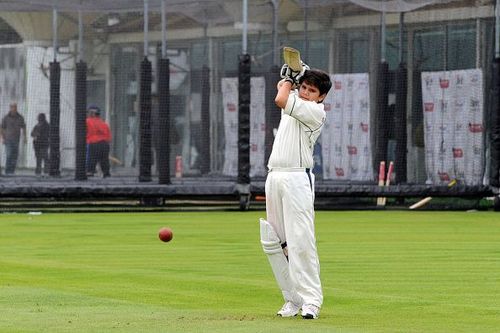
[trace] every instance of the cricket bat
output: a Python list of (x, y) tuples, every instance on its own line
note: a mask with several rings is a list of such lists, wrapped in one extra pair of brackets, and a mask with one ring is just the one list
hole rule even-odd
[[(378, 185), (379, 187), (383, 187), (385, 182), (385, 161), (381, 161), (379, 167)], [(383, 201), (383, 197), (378, 197), (377, 200), (377, 206), (381, 206)]]
[(119, 166), (123, 165), (122, 161), (117, 158), (110, 155), (109, 157), (109, 161), (117, 165), (121, 165)]
[[(389, 165), (389, 166), (385, 182), (385, 185), (386, 187), (390, 185), (392, 175), (394, 168), (394, 164), (392, 160)], [(386, 197), (383, 197), (381, 201), (381, 205), (384, 206), (386, 205)]]
[(425, 205), (432, 200), (432, 197), (429, 196), (421, 200), (409, 207), (411, 210), (419, 208)]
[[(409, 207), (411, 210), (419, 208), (425, 205), (432, 200), (432, 197), (430, 196), (421, 200)], [(456, 179), (452, 179), (447, 185), (448, 188), (450, 188), (457, 184), (457, 180)]]
[(284, 47), (283, 49), (283, 53), (284, 63), (288, 65), (293, 71), (298, 72), (302, 72), (303, 68), (301, 59), (300, 55), (300, 51), (294, 48), (290, 47)]

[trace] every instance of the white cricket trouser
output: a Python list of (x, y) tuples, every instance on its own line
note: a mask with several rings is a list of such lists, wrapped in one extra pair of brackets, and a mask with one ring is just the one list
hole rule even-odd
[(304, 304), (311, 304), (321, 307), (323, 300), (323, 295), (321, 286), (319, 261), (317, 253), (314, 222), (314, 175), (302, 168), (296, 169), (279, 169), (272, 169), (268, 174), (265, 185), (267, 221), (272, 225), (281, 241), (287, 243), (288, 250), (289, 268), (290, 277), (297, 293), (301, 296)]

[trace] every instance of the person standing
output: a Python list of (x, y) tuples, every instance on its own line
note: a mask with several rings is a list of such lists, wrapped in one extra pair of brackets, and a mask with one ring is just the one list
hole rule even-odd
[(277, 282), (282, 292), (285, 302), (283, 306), (276, 314), (282, 317), (294, 317), (300, 312), (304, 319), (317, 319), (323, 300), (319, 262), (316, 244), (314, 220), (314, 191), (313, 156), (314, 146), (326, 120), (326, 114), (322, 103), (332, 85), (329, 75), (321, 70), (310, 70), (303, 64), (306, 69), (301, 72), (294, 72), (287, 65), (283, 66), (281, 73), (283, 79), (277, 85), (278, 91), (274, 101), (281, 110), (281, 118), (268, 162), (268, 174), (265, 185), (267, 220), (260, 218), (261, 245), (267, 256)]
[(43, 164), (43, 173), (47, 174), (48, 170), (48, 162), (49, 142), (50, 126), (46, 119), (45, 113), (40, 113), (37, 118), (38, 122), (32, 130), (31, 135), (33, 139), (33, 144), (36, 160), (36, 165), (35, 174), (39, 176), (42, 172), (42, 162)]
[(1, 128), (1, 137), (5, 146), (6, 156), (5, 174), (10, 175), (14, 174), (16, 169), (19, 152), (19, 144), (22, 130), (23, 134), (23, 143), (27, 144), (26, 126), (24, 117), (18, 113), (17, 104), (15, 102), (10, 104), (8, 114), (2, 119)]
[(110, 168), (109, 157), (111, 137), (110, 129), (108, 125), (100, 116), (100, 109), (96, 106), (90, 106), (88, 109), (88, 116), (86, 120), (87, 132), (86, 138), (88, 158), (88, 165), (87, 174), (91, 176), (95, 175), (97, 163), (99, 164), (104, 178), (110, 176)]

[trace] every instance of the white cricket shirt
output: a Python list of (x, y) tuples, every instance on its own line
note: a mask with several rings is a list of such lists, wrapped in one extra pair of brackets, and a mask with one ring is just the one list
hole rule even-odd
[(326, 115), (323, 104), (304, 100), (299, 97), (297, 89), (290, 93), (286, 106), (282, 109), (280, 122), (271, 153), (268, 164), (268, 168), (291, 168), (296, 167), (313, 168), (313, 151), (315, 142), (319, 136), (324, 123), (326, 119)]

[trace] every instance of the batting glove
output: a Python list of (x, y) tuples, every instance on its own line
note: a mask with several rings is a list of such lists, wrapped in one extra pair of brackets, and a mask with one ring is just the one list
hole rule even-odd
[(291, 71), (290, 76), (291, 79), (295, 85), (298, 85), (300, 80), (303, 75), (303, 74), (305, 71), (304, 70), (300, 72), (296, 71)]
[(300, 72), (292, 71), (291, 75), (290, 75), (291, 77), (294, 81), (296, 85), (299, 85), (300, 80), (304, 74), (306, 70), (310, 70), (310, 67), (302, 61), (301, 62), (302, 66), (302, 70)]
[(302, 72), (305, 72), (305, 70), (310, 70), (310, 68), (307, 64), (302, 61), (301, 62), (303, 68)]
[(291, 71), (292, 71), (288, 65), (289, 64), (284, 64), (281, 69), (280, 72), (280, 74), (281, 78), (285, 78), (290, 77)]
[(286, 64), (284, 64), (281, 69), (280, 72), (280, 77), (284, 79), (287, 81), (292, 83), (292, 85), (296, 83), (292, 77), (293, 70), (292, 72), (291, 68)]

